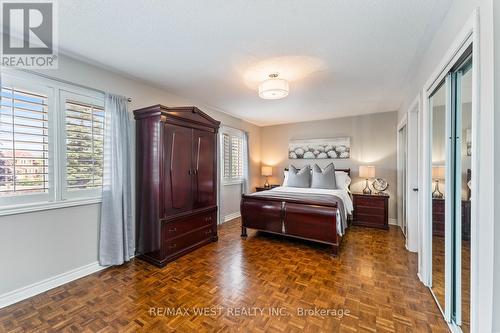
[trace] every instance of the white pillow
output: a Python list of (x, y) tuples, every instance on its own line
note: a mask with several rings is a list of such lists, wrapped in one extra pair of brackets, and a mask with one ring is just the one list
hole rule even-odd
[(347, 173), (343, 171), (335, 171), (335, 175), (337, 187), (339, 189), (344, 189), (348, 192), (350, 193), (349, 188), (350, 183), (351, 185), (351, 179)]
[(286, 169), (284, 172), (284, 180), (282, 186), (287, 186), (288, 182), (288, 172)]

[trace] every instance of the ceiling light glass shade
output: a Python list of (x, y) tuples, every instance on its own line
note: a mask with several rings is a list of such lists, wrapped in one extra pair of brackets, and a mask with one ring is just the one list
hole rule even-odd
[(289, 92), (289, 86), (287, 81), (283, 79), (280, 79), (276, 77), (273, 77), (269, 79), (262, 82), (259, 86), (259, 96), (264, 99), (279, 99), (283, 98), (287, 96)]

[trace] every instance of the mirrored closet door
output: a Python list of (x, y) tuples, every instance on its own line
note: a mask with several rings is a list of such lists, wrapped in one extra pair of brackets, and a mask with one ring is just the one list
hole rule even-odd
[(446, 320), (465, 332), (470, 332), (470, 247), (471, 225), (471, 202), (474, 196), (470, 177), (473, 173), (471, 160), (473, 152), (472, 131), (472, 55), (470, 47), (459, 59), (444, 79), (429, 97), (429, 110), (431, 122), (431, 172), (432, 178), (431, 203), (432, 211), (431, 215), (432, 273), (431, 290)]
[(430, 98), (432, 138), (432, 163), (431, 167), (432, 179), (432, 282), (432, 288), (433, 294), (444, 314), (448, 305), (445, 294), (446, 279), (447, 275), (445, 262), (446, 258), (446, 248), (447, 240), (450, 236), (445, 231), (445, 205), (447, 196), (445, 186), (445, 178), (447, 167), (446, 163), (447, 159), (447, 130), (447, 110), (449, 107), (446, 90), (448, 77), (437, 89)]
[(471, 207), (472, 187), (471, 183), (472, 169), (471, 156), (472, 158), (472, 88), (472, 60), (470, 56), (461, 65), (454, 74), (455, 75), (456, 117), (456, 139), (455, 162), (456, 167), (455, 176), (456, 185), (455, 188), (455, 247), (456, 251), (455, 260), (456, 273), (455, 294), (456, 303), (455, 311), (452, 315), (455, 323), (460, 326), (463, 332), (470, 332), (470, 247), (471, 225)]

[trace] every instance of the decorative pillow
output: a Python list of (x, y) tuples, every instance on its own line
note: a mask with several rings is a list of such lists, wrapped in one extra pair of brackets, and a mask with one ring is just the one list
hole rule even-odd
[(311, 188), (330, 189), (337, 189), (336, 181), (335, 176), (335, 168), (333, 163), (328, 164), (323, 170), (316, 164), (312, 167), (312, 177)]
[(349, 186), (351, 183), (351, 179), (347, 173), (343, 171), (335, 171), (335, 174), (337, 189), (343, 189), (347, 191), (348, 192), (350, 192), (349, 187)]
[(310, 181), (311, 175), (310, 170), (310, 166), (308, 165), (300, 169), (300, 170), (296, 168), (292, 165), (291, 164), (289, 168), (287, 186), (291, 187), (308, 188), (310, 187)]

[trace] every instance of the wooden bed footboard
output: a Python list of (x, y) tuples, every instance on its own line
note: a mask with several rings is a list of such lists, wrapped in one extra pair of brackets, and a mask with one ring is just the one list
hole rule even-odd
[(332, 254), (337, 256), (342, 237), (337, 234), (337, 205), (333, 203), (330, 205), (318, 205), (317, 202), (308, 202), (303, 200), (299, 200), (278, 198), (266, 198), (249, 195), (243, 195), (241, 201), (240, 207), (242, 223), (242, 238), (247, 236), (247, 228), (313, 241), (328, 244), (332, 246)]

